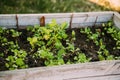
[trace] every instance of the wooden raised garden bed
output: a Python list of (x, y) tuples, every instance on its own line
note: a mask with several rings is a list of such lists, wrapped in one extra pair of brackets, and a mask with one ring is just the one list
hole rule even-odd
[[(85, 55), (87, 56), (91, 56), (89, 55), (91, 54), (89, 50), (91, 49), (95, 49), (94, 48), (99, 50), (101, 51), (97, 52), (98, 54), (105, 50), (104, 54), (105, 58), (106, 61), (99, 61), (97, 59), (104, 60), (104, 58), (100, 56), (98, 56), (98, 58), (95, 57), (89, 60), (94, 61), (98, 61), (99, 62), (89, 62), (85, 61), (86, 59), (82, 62), (87, 62), (88, 63), (82, 63), (72, 64), (75, 63), (76, 63), (77, 59), (79, 63), (83, 61), (81, 60), (83, 59), (78, 60), (78, 59), (77, 49), (74, 51), (71, 51), (72, 54), (72, 52), (75, 54), (71, 56), (71, 54), (68, 55), (65, 54), (59, 57), (61, 58), (63, 56), (65, 65), (46, 67), (39, 67), (39, 65), (44, 66), (45, 65), (50, 64), (50, 62), (46, 63), (41, 63), (38, 65), (34, 64), (34, 60), (33, 58), (33, 62), (29, 63), (28, 64), (29, 67), (35, 67), (31, 65), (34, 65), (38, 68), (32, 68), (16, 70), (9, 71), (0, 71), (0, 80), (46, 80), (120, 80), (120, 61), (118, 57), (117, 60), (113, 60), (113, 57), (108, 57), (108, 60), (106, 60), (108, 55), (109, 55), (107, 49), (103, 48), (99, 49), (97, 47), (95, 48), (94, 44), (97, 42), (93, 43), (93, 47), (90, 46), (86, 47), (86, 50), (85, 47), (80, 47), (80, 51), (81, 49), (85, 54), (88, 48), (88, 50), (90, 54), (87, 54)], [(37, 24), (38, 25), (44, 26), (44, 25), (49, 23), (52, 19), (55, 19), (58, 24), (60, 24), (63, 22), (67, 22), (69, 25), (68, 30), (71, 29), (75, 31), (76, 32), (67, 32), (68, 36), (70, 34), (74, 35), (76, 33), (78, 37), (79, 35), (76, 29), (79, 28), (83, 29), (83, 27), (91, 27), (91, 30), (92, 28), (94, 33), (95, 32), (93, 28), (98, 31), (98, 35), (103, 29), (99, 28), (97, 29), (97, 25), (98, 27), (102, 25), (104, 27), (103, 23), (107, 23), (109, 25), (107, 26), (111, 26), (111, 23), (108, 23), (111, 19), (118, 30), (120, 27), (120, 17), (119, 13), (115, 12), (88, 12), (84, 13), (63, 13), (45, 14), (1, 14), (0, 17), (0, 26), (8, 28), (14, 28), (18, 30), (22, 30), (26, 28), (26, 26), (33, 26)], [(16, 64), (19, 65), (18, 68), (25, 67), (20, 64), (24, 64), (22, 61), (22, 59), (20, 59), (16, 60), (16, 58), (20, 55), (15, 54), (16, 56), (15, 57), (16, 63), (13, 62), (12, 64)], [(110, 52), (115, 53), (115, 58), (120, 56), (119, 45), (118, 46), (114, 48), (116, 49), (117, 47), (117, 52), (109, 49)], [(5, 68), (1, 66), (1, 69), (0, 70), (4, 69), (5, 70), (10, 68), (11, 69), (16, 68), (16, 67), (9, 64), (8, 62), (7, 67), (8, 68)], [(36, 48), (34, 44), (30, 43), (32, 45), (27, 47), (31, 47), (31, 49), (33, 49), (30, 54), (35, 52), (37, 48)], [(66, 59), (71, 58), (74, 56), (77, 56), (77, 58), (69, 59), (74, 63), (66, 65), (69, 60)], [(43, 57), (39, 61), (43, 60), (43, 61), (47, 60), (47, 57), (44, 59), (45, 56), (43, 55), (39, 55)], [(47, 36), (48, 37), (44, 37), (45, 44), (46, 42), (50, 38)], [(16, 34), (12, 36), (14, 41), (14, 39), (19, 40), (14, 36), (18, 36)], [(0, 58), (1, 61), (0, 65), (4, 62), (3, 58)], [(99, 40), (98, 44), (102, 45), (102, 40)], [(60, 63), (53, 63), (58, 65), (60, 64), (63, 64), (63, 60), (62, 63), (60, 60)], [(69, 46), (63, 42), (63, 46), (64, 44), (67, 48)], [(76, 38), (77, 40), (77, 42), (78, 40), (84, 37), (81, 36), (81, 38)], [(114, 42), (109, 43), (111, 44), (105, 44), (108, 45), (112, 45), (112, 43), (115, 44)], [(59, 48), (60, 45), (57, 45), (57, 47), (55, 43), (56, 48)], [(13, 30), (9, 30), (12, 32), (7, 34), (12, 34)], [(38, 38), (34, 37), (34, 40), (38, 40)], [(84, 33), (84, 30), (81, 30), (82, 34)], [(77, 43), (73, 44), (78, 47)], [(27, 48), (24, 45), (25, 48), (22, 48), (23, 50)], [(9, 52), (9, 51), (5, 53), (9, 55)], [(24, 41), (27, 38), (23, 39), (22, 39), (24, 43)], [(110, 40), (108, 39), (108, 43), (112, 40)], [(0, 49), (2, 49), (7, 51), (6, 49), (2, 48)], [(31, 37), (27, 40), (30, 41)], [(52, 55), (49, 55), (50, 58), (48, 58), (52, 60), (50, 56)], [(104, 34), (100, 34), (100, 35), (104, 36)], [(72, 48), (68, 48), (66, 51), (70, 49)], [(13, 53), (15, 53), (14, 50), (13, 48)], [(10, 59), (8, 58), (7, 58), (6, 61)], [(21, 44), (22, 44), (22, 42), (18, 43)], [(92, 56), (97, 56), (95, 55), (91, 55)], [(90, 30), (88, 29), (86, 28), (86, 30)], [(90, 43), (92, 42), (88, 42), (88, 44)], [(12, 54), (12, 50), (11, 52), (10, 54)], [(37, 62), (37, 58), (35, 61)], [(3, 46), (6, 45), (5, 43)], [(28, 61), (29, 62), (29, 59), (27, 59)], [(100, 38), (104, 39), (101, 37), (100, 37)], [(82, 44), (79, 45), (82, 46)], [(48, 48), (50, 46), (49, 44)], [(56, 54), (53, 55), (56, 56)], [(21, 61), (21, 63), (18, 62)], [(24, 35), (26, 34), (25, 32)], [(92, 33), (87, 33), (90, 34)], [(30, 58), (31, 59), (32, 61), (32, 58)], [(12, 68), (10, 67), (11, 66), (12, 66)]]

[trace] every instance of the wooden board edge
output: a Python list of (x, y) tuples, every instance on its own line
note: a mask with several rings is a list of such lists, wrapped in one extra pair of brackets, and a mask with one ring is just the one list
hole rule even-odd
[(113, 19), (113, 21), (116, 27), (120, 29), (120, 14), (118, 12), (114, 12)]
[[(82, 66), (84, 69), (85, 67), (83, 67), (83, 66), (86, 66), (86, 68), (89, 68), (90, 66), (94, 66), (95, 67), (94, 65), (102, 67), (101, 66), (108, 65), (108, 64), (112, 66), (115, 66), (116, 64), (119, 64), (120, 67), (120, 60), (105, 60), (105, 61), (97, 61), (97, 62), (77, 63), (77, 64), (64, 64), (64, 65), (58, 65), (58, 66), (48, 66), (48, 67), (35, 67), (35, 68), (28, 68), (28, 69), (18, 69), (18, 70), (11, 70), (11, 71), (0, 71), (0, 76), (2, 76), (2, 73), (3, 75), (16, 74), (16, 71), (17, 73), (21, 73), (22, 72), (23, 73), (24, 70), (25, 72), (28, 71), (29, 72), (29, 71), (33, 71), (34, 72), (35, 70), (39, 70), (39, 71), (52, 70), (53, 69), (53, 70), (66, 69), (68, 68), (69, 69), (69, 68), (77, 68)], [(108, 71), (110, 68), (108, 68)]]
[[(86, 63), (72, 64), (68, 65), (64, 65), (48, 67), (43, 67), (33, 68), (17, 70), (9, 71), (4, 71), (0, 72), (0, 80), (9, 80), (7, 79), (12, 80), (39, 80), (37, 79), (44, 80), (72, 80), (77, 79), (84, 80), (84, 79), (86, 80), (98, 78), (99, 80), (99, 78), (108, 77), (108, 78), (112, 77), (116, 80), (117, 77), (117, 80), (119, 75), (120, 77), (120, 60), (113, 60), (111, 61), (102, 61)], [(109, 72), (110, 71), (112, 72)]]
[[(48, 14), (48, 13), (43, 13), (43, 14), (0, 14), (0, 17), (2, 19), (2, 18), (5, 18), (5, 20), (8, 20), (5, 25), (5, 21), (3, 20), (3, 27), (5, 27), (6, 26), (7, 28), (12, 28), (12, 25), (14, 29), (15, 27), (18, 28), (19, 27), (19, 28), (25, 28), (22, 26), (33, 25), (34, 23), (33, 22), (35, 22), (35, 24), (39, 24), (39, 19), (43, 16), (45, 16), (47, 20), (45, 21), (47, 22), (53, 18), (56, 18), (57, 20), (60, 21), (60, 22), (64, 20), (66, 21), (67, 20), (68, 23), (70, 23), (71, 19), (77, 19), (77, 18), (80, 18), (80, 19), (85, 17), (86, 19), (85, 20), (87, 20), (88, 19), (88, 17), (94, 17), (94, 16), (98, 16), (99, 17), (100, 16), (100, 17), (103, 17), (103, 16), (108, 16), (108, 17), (112, 16), (114, 12), (111, 11), (105, 11), (105, 12), (80, 12), (80, 13), (50, 13)], [(28, 21), (28, 23), (25, 23), (25, 21), (27, 21), (27, 18), (28, 18), (28, 20), (30, 20), (30, 21)], [(6, 19), (12, 17), (12, 19)], [(63, 20), (59, 20), (59, 17), (60, 19), (63, 19)], [(73, 18), (71, 18), (73, 14)], [(22, 21), (24, 21), (23, 23)], [(32, 23), (31, 21), (33, 21)], [(77, 22), (78, 24), (80, 24)], [(9, 24), (7, 24), (8, 22)], [(23, 17), (23, 20), (22, 20)], [(29, 19), (32, 19), (32, 20)], [(1, 22), (2, 25), (2, 22)], [(89, 18), (90, 19), (90, 18)], [(2, 20), (1, 20), (2, 21)], [(89, 21), (89, 20), (88, 20)], [(97, 20), (98, 21), (98, 20)], [(83, 22), (83, 21), (82, 21)], [(86, 21), (85, 21), (86, 22)], [(74, 22), (73, 22), (74, 23)]]

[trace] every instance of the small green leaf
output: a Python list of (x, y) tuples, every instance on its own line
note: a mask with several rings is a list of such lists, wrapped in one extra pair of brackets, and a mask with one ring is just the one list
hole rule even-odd
[(108, 25), (109, 27), (112, 26), (112, 22), (108, 22)]
[(15, 64), (14, 64), (11, 66), (15, 69), (19, 66)]
[(31, 37), (33, 38), (28, 37), (27, 39), (30, 43), (33, 48), (34, 48), (34, 44), (38, 41), (38, 38), (36, 37)]
[(100, 55), (98, 55), (98, 57), (100, 61), (105, 60), (104, 56)]
[(3, 57), (4, 55), (5, 54), (0, 52), (0, 57)]
[(66, 39), (68, 35), (64, 33), (65, 34), (62, 34), (63, 39)]
[(47, 46), (52, 45), (53, 41), (50, 39), (49, 41), (48, 39)]
[(113, 55), (109, 55), (108, 57), (107, 55), (107, 60), (115, 60)]
[(24, 65), (23, 59), (22, 58), (18, 58), (16, 61), (16, 63), (19, 67), (20, 66)]
[(72, 63), (69, 59), (66, 64), (71, 64)]
[(48, 24), (49, 28), (50, 26), (51, 28), (56, 26), (57, 24), (56, 20), (54, 19)]
[(59, 49), (60, 47), (61, 49), (62, 43), (59, 41), (57, 41), (55, 44), (55, 48)]
[(47, 40), (50, 38), (50, 35), (44, 35), (44, 39)]
[(9, 68), (9, 64), (7, 63), (5, 63), (5, 65), (8, 69)]
[(69, 25), (65, 22), (64, 21), (61, 25), (61, 28), (62, 30), (67, 28), (68, 26)]
[(79, 62), (83, 63), (88, 62), (86, 55), (82, 53), (79, 53), (78, 59), (78, 63)]
[(27, 29), (27, 31), (32, 31), (33, 29), (33, 27), (32, 26), (28, 26)]
[(104, 49), (104, 52), (105, 56), (109, 56), (109, 51), (106, 49)]
[(62, 58), (62, 56), (66, 53), (64, 49), (61, 49), (59, 50), (57, 56), (58, 54), (58, 57)]
[(50, 63), (50, 62), (46, 60), (44, 63), (47, 67)]
[(97, 42), (96, 40), (95, 43), (98, 47), (99, 43), (98, 40)]
[(64, 60), (62, 59), (58, 59), (58, 63), (56, 64), (60, 65), (64, 64)]
[(78, 60), (78, 57), (76, 56), (75, 55), (74, 60)]
[(73, 29), (72, 33), (72, 37), (75, 37), (75, 31)]
[(14, 62), (14, 57), (13, 56), (9, 56), (5, 59), (8, 61)]

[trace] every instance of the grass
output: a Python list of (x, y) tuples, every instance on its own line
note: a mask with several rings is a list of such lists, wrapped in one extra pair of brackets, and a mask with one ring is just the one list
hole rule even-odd
[(104, 11), (108, 10), (106, 11), (111, 10), (97, 5), (88, 1), (89, 0), (8, 0), (10, 1), (6, 0), (0, 0), (0, 14), (11, 14), (15, 13), (13, 14), (20, 13), (53, 13), (68, 12), (83, 12), (98, 11)]

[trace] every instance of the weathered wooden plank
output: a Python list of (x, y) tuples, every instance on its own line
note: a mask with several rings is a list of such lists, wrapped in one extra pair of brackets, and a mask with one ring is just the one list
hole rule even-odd
[(0, 72), (0, 80), (9, 80), (7, 79), (12, 80), (119, 80), (120, 78), (120, 60), (114, 60), (116, 61), (112, 60), (114, 61), (102, 61), (98, 62), (84, 63), (79, 64), (65, 65), (49, 67), (43, 67), (35, 68), (25, 69), (9, 71), (4, 71)]
[[(103, 18), (111, 18), (112, 17), (114, 13), (109, 12), (107, 13), (102, 12), (104, 13), (95, 12), (97, 13), (92, 12), (94, 13), (90, 12), (88, 13), (83, 13), (85, 14), (81, 13), (74, 13), (74, 16), (72, 17), (77, 18), (83, 18), (80, 20), (85, 19), (82, 21), (89, 22), (93, 22), (92, 19), (96, 20), (96, 16), (98, 20), (98, 22), (101, 21), (103, 22), (104, 19), (105, 21), (107, 20)], [(99, 21), (99, 19), (100, 19), (100, 20)]]
[[(45, 14), (17, 14), (18, 20), (16, 20), (16, 16), (15, 14), (5, 15), (0, 15), (0, 26), (11, 28), (11, 27), (15, 28), (13, 27), (18, 27), (15, 25), (18, 25), (19, 28), (23, 28), (30, 25), (32, 26), (38, 24), (40, 24), (40, 18), (43, 16), (45, 16), (46, 19), (45, 20), (46, 24), (50, 22), (52, 19), (56, 19), (57, 23), (60, 23), (65, 22), (70, 23), (70, 22), (72, 18), (72, 27), (76, 27), (81, 26), (79, 27), (83, 26), (81, 27), (86, 26), (93, 26), (95, 24), (100, 24), (102, 22), (106, 22), (110, 20), (111, 19), (112, 19), (114, 12), (86, 12), (84, 13), (62, 13), (58, 14), (60, 13)], [(72, 14), (73, 16), (71, 19)]]
[[(92, 26), (96, 23), (98, 22), (98, 23), (102, 22), (106, 22), (110, 20), (111, 18), (112, 20), (113, 13), (111, 12), (103, 12), (105, 13), (101, 12), (100, 13), (98, 12), (94, 13), (96, 12), (89, 13), (91, 12), (87, 13), (68, 13), (54, 14), (40, 14), (34, 15), (36, 14), (21, 15), (23, 14), (19, 15), (18, 14), (19, 26), (20, 26), (24, 27), (22, 26), (32, 25), (32, 26), (36, 24), (40, 24), (39, 19), (41, 18), (39, 17), (45, 16), (46, 19), (45, 20), (46, 24), (50, 22), (52, 19), (56, 19), (57, 23), (60, 23), (65, 22), (70, 23), (71, 19), (72, 14), (73, 15), (72, 22), (72, 27), (79, 27), (77, 26), (78, 24), (81, 28), (81, 26), (83, 27), (85, 23), (85, 26)], [(93, 25), (89, 25), (89, 23), (91, 24)]]
[(93, 13), (88, 13), (84, 14), (80, 13), (76, 13), (73, 15), (72, 26), (73, 27), (78, 27), (91, 26), (97, 25), (103, 23), (105, 23), (112, 19), (113, 15), (114, 14), (110, 12), (109, 14), (107, 13), (97, 13), (99, 14)]
[(33, 26), (37, 24), (39, 25), (40, 23), (40, 19), (43, 15), (45, 18), (45, 22), (46, 24), (50, 22), (52, 19), (56, 19), (57, 23), (68, 22), (69, 24), (70, 18), (71, 13), (65, 13), (67, 14), (60, 13), (62, 14), (28, 14), (24, 15), (22, 14), (18, 14), (19, 27), (20, 25), (21, 27), (30, 25)]
[(115, 12), (111, 11), (105, 11), (101, 12), (86, 12), (74, 13), (75, 16), (76, 14), (76, 17), (80, 16), (78, 17), (90, 16), (94, 16), (98, 15), (96, 16), (105, 15), (111, 15)]
[(110, 75), (108, 76), (102, 76), (92, 77), (80, 78), (68, 79), (63, 79), (66, 80), (120, 80), (120, 75)]
[[(88, 22), (90, 23), (78, 23), (80, 24), (76, 23), (72, 23), (71, 27), (72, 25), (72, 28), (76, 28), (87, 27), (97, 26), (101, 26), (101, 25), (103, 22), (100, 23), (96, 22), (98, 23), (94, 23)], [(104, 22), (104, 23), (105, 23), (106, 22)]]
[(3, 27), (12, 28), (16, 28), (16, 15), (14, 14), (8, 15), (10, 14), (3, 15), (5, 14), (1, 14), (0, 17), (0, 26)]
[[(67, 65), (52, 67), (46, 67), (34, 68), (18, 70), (10, 71), (1, 71), (0, 74), (0, 80), (39, 80), (37, 79), (44, 80), (98, 80), (99, 77), (99, 80), (120, 80), (120, 61), (104, 61), (102, 62), (96, 62), (80, 64)], [(118, 13), (114, 12), (90, 12), (86, 13), (70, 13), (52, 14), (17, 14), (18, 20), (18, 25), (17, 23), (16, 16), (15, 14), (9, 15), (0, 15), (0, 26), (6, 27), (9, 28), (16, 28), (16, 24), (17, 25), (21, 28), (22, 28), (25, 26), (39, 24), (41, 23), (39, 21), (40, 17), (45, 16), (46, 20), (45, 19), (46, 23), (49, 23), (52, 19), (56, 19), (58, 24), (65, 21), (69, 23), (71, 23), (70, 22), (72, 18), (72, 28), (77, 27), (81, 27), (90, 26), (99, 25), (104, 22), (106, 22), (113, 18), (113, 20), (115, 24), (119, 29), (120, 27), (120, 16)], [(71, 18), (72, 14), (74, 16)]]
[(118, 27), (120, 30), (120, 14), (116, 12), (115, 12), (113, 17), (113, 21), (117, 28)]

